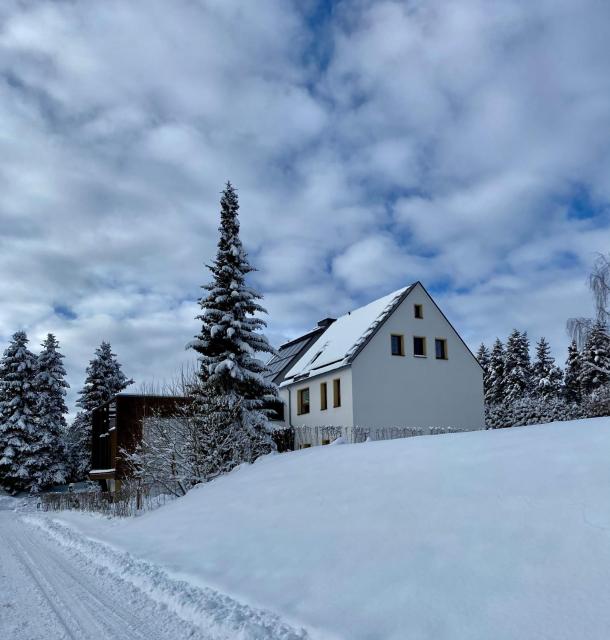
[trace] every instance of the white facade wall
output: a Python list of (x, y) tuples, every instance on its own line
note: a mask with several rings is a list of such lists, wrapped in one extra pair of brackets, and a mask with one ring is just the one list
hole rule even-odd
[[(483, 373), (475, 359), (421, 286), (418, 284), (355, 359), (351, 367), (354, 405), (350, 424), (369, 427), (413, 427), (452, 426), (467, 429), (484, 429)], [(405, 356), (391, 356), (391, 333), (404, 335)], [(427, 357), (414, 357), (413, 352), (413, 336), (425, 336), (427, 344)], [(447, 360), (437, 360), (435, 356), (435, 338), (447, 339)], [(414, 318), (414, 303), (423, 305), (423, 319)]]
[[(337, 426), (353, 426), (353, 418), (352, 373), (350, 367), (343, 367), (327, 374), (305, 379), (280, 390), (280, 396), (284, 403), (286, 423), (291, 426), (299, 426), (318, 427), (326, 425)], [(310, 399), (310, 413), (298, 415), (298, 391), (309, 387)], [(340, 380), (341, 394), (341, 407), (333, 407), (333, 382), (336, 378)], [(320, 386), (324, 381), (327, 385), (327, 410), (321, 410), (321, 403)], [(313, 442), (310, 444), (322, 444), (319, 442)]]

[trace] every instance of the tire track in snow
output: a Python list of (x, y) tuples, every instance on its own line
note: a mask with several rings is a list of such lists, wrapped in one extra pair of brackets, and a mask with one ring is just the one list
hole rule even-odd
[(18, 549), (16, 544), (8, 538), (5, 541), (6, 545), (12, 552), (14, 557), (23, 569), (25, 573), (31, 578), (39, 593), (43, 598), (45, 602), (54, 614), (57, 621), (64, 631), (64, 637), (73, 640), (80, 640), (75, 636), (55, 602), (53, 598), (50, 597), (48, 588), (41, 581), (32, 567), (31, 561), (26, 560), (27, 554), (24, 554), (22, 550)]
[(160, 567), (103, 543), (85, 537), (58, 521), (46, 516), (26, 516), (24, 520), (44, 533), (72, 554), (80, 556), (83, 561), (94, 566), (104, 574), (106, 580), (114, 578), (128, 583), (143, 593), (149, 598), (166, 607), (186, 622), (202, 629), (210, 640), (307, 640), (312, 640), (312, 636), (303, 628), (297, 628), (287, 623), (274, 613), (243, 604), (228, 596), (208, 587), (198, 587), (179, 579), (172, 578)]
[[(89, 583), (82, 574), (78, 574), (48, 549), (43, 554), (29, 531), (22, 531), (21, 539), (16, 541), (15, 545), (28, 570), (38, 584), (63, 625), (75, 640), (88, 637), (101, 638), (127, 637), (136, 640), (145, 640), (158, 637), (155, 629), (146, 624), (141, 625), (146, 628), (146, 634), (142, 633), (131, 621), (113, 609), (124, 604), (117, 601), (113, 602), (98, 596), (91, 590), (100, 586)], [(62, 608), (55, 606), (54, 599), (62, 604)], [(73, 598), (67, 601), (66, 594), (72, 594)], [(71, 624), (76, 627), (76, 633), (70, 630)]]
[[(31, 600), (15, 603), (22, 608), (21, 619), (42, 615), (43, 608), (47, 612), (48, 638), (67, 640), (175, 640), (182, 637), (194, 640), (210, 640), (199, 629), (179, 618), (118, 577), (91, 570), (93, 566), (82, 563), (79, 554), (70, 553), (39, 530), (28, 528), (15, 514), (3, 513), (0, 517), (0, 543), (4, 543), (21, 581), (26, 581), (24, 588), (37, 594), (38, 608), (31, 609)], [(10, 640), (30, 640), (26, 633)]]

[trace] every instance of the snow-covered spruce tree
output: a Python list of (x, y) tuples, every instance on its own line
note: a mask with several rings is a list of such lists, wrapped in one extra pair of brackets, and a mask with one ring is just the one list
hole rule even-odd
[(561, 385), (563, 374), (560, 368), (555, 365), (555, 361), (550, 352), (550, 348), (549, 344), (544, 337), (541, 337), (537, 343), (536, 348), (536, 357), (532, 367), (532, 387), (535, 394), (544, 398), (554, 398), (559, 397), (561, 389)]
[(246, 276), (253, 271), (240, 240), (238, 213), (239, 207), (237, 193), (228, 181), (221, 197), (221, 218), (216, 258), (208, 267), (212, 275), (212, 281), (203, 287), (206, 293), (199, 301), (202, 312), (196, 318), (202, 321), (202, 331), (190, 345), (199, 355), (200, 400), (210, 418), (210, 429), (215, 433), (208, 445), (216, 450), (209, 453), (224, 471), (242, 462), (250, 462), (275, 448), (269, 432), (267, 412), (264, 407), (267, 402), (277, 398), (277, 387), (264, 379), (265, 364), (257, 357), (257, 353), (274, 353), (273, 349), (260, 331), (267, 324), (259, 316), (264, 310), (258, 302), (262, 296), (246, 284)]
[(483, 371), (484, 391), (486, 394), (489, 383), (489, 374), (490, 354), (489, 350), (484, 343), (481, 343), (478, 350), (477, 349), (476, 357)]
[(505, 394), (505, 372), (504, 363), (505, 357), (504, 346), (498, 337), (494, 344), (490, 355), (488, 379), (485, 389), (485, 399), (486, 405), (501, 404), (504, 402)]
[(79, 393), (79, 398), (76, 403), (82, 410), (77, 415), (69, 429), (67, 439), (72, 475), (74, 479), (79, 480), (84, 478), (89, 470), (91, 458), (91, 415), (93, 410), (111, 399), (133, 382), (124, 375), (109, 342), (104, 341), (96, 350), (94, 356), (86, 370), (86, 378), (83, 388)]
[(563, 395), (566, 402), (580, 404), (582, 398), (581, 387), (581, 378), (582, 368), (581, 355), (577, 345), (576, 340), (572, 340), (568, 348), (568, 355), (565, 366), (565, 370), (563, 390)]
[(520, 332), (516, 329), (511, 332), (506, 344), (504, 367), (505, 373), (505, 402), (510, 405), (513, 402), (524, 397), (532, 390), (532, 376), (529, 349), (529, 340), (526, 332)]
[(13, 337), (0, 362), (0, 485), (11, 493), (16, 493), (30, 488), (40, 468), (39, 462), (33, 454), (32, 445), (36, 428), (37, 399), (34, 386), (34, 379), (36, 372), (36, 356), (27, 348), (28, 340), (25, 331), (18, 331)]
[(63, 438), (66, 428), (65, 416), (67, 412), (65, 401), (66, 390), (69, 386), (65, 379), (66, 373), (63, 363), (63, 356), (59, 351), (59, 344), (54, 334), (49, 334), (42, 344), (42, 350), (37, 357), (37, 367), (34, 383), (37, 400), (38, 423), (33, 444), (34, 454), (38, 460), (33, 486), (35, 490), (64, 482), (68, 473)]
[(591, 394), (596, 392), (607, 385), (610, 380), (610, 340), (605, 323), (598, 321), (592, 327), (585, 342), (582, 354), (582, 367), (580, 379), (582, 391), (587, 394)]

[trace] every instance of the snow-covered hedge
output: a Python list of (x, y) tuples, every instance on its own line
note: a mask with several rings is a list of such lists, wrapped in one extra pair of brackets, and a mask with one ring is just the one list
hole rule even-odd
[(545, 397), (530, 395), (515, 400), (511, 403), (495, 403), (486, 405), (485, 414), (487, 428), (503, 428), (507, 427), (540, 424), (551, 422), (572, 420), (595, 417), (610, 416), (610, 390), (605, 388), (597, 391), (585, 398), (580, 403), (568, 402), (564, 398), (552, 397)]

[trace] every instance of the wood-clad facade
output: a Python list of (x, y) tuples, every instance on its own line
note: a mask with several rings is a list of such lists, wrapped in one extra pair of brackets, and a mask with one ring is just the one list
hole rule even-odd
[(189, 400), (182, 397), (124, 394), (120, 394), (92, 412), (92, 453), (90, 479), (99, 481), (103, 489), (111, 491), (119, 489), (121, 481), (128, 477), (128, 469), (121, 451), (133, 452), (142, 439), (144, 420), (148, 417), (170, 417), (178, 414)]

